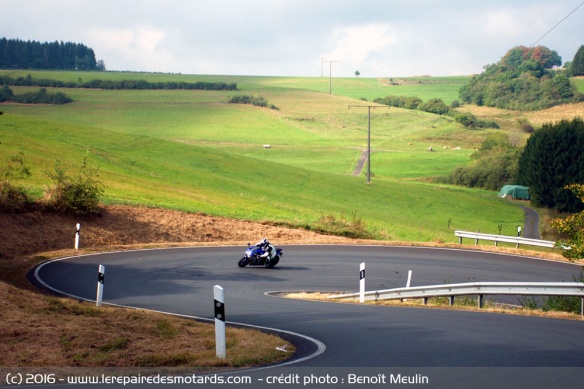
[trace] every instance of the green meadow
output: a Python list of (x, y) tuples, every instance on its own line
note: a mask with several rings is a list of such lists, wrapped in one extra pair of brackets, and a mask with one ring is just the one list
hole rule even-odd
[[(374, 98), (389, 95), (418, 96), (424, 100), (437, 96), (448, 102), (453, 101), (466, 77), (399, 79), (400, 85), (390, 85), (388, 80), (356, 78), (333, 79), (331, 95), (327, 78), (217, 76), (105, 72), (57, 72), (1, 71), (14, 77), (30, 74), (34, 77), (65, 80), (118, 79), (145, 79), (149, 81), (220, 81), (237, 83), (238, 91), (130, 90), (61, 89), (75, 101), (61, 106), (0, 104), (0, 154), (2, 160), (16, 152), (23, 152), (33, 175), (24, 182), (39, 198), (49, 181), (45, 172), (59, 159), (74, 172), (88, 152), (90, 165), (98, 168), (105, 187), (104, 202), (162, 207), (256, 221), (268, 221), (313, 229), (331, 216), (349, 222), (356, 219), (362, 222), (372, 236), (381, 239), (421, 242), (455, 242), (454, 229), (496, 233), (502, 224), (502, 233), (513, 234), (524, 217), (521, 209), (497, 198), (496, 193), (429, 183), (432, 177), (446, 175), (456, 167), (467, 164), (472, 153), (491, 130), (467, 130), (449, 118), (427, 113), (380, 106), (371, 109), (371, 159), (372, 183), (367, 185), (364, 171), (358, 176), (352, 176), (358, 159), (367, 146), (368, 126), (368, 106)], [(227, 104), (229, 98), (238, 94), (262, 96), (279, 109), (274, 110), (247, 105)], [(39, 88), (13, 87), (15, 94)]]

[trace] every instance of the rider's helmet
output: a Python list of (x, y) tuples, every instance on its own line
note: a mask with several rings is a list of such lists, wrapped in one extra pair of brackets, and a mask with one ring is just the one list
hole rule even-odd
[(268, 240), (265, 238), (263, 238), (260, 242), (261, 245), (263, 246), (269, 244)]

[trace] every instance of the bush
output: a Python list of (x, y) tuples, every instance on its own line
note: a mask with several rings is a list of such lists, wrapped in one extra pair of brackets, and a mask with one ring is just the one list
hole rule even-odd
[(30, 176), (30, 172), (29, 167), (24, 164), (24, 153), (20, 152), (4, 159), (3, 165), (0, 168), (0, 172), (4, 181), (0, 183), (0, 212), (22, 212), (32, 204), (28, 194), (25, 188), (15, 185), (11, 181), (12, 178), (22, 178)]
[(442, 99), (437, 98), (433, 98), (424, 103), (420, 104), (417, 109), (424, 111), (440, 115), (447, 114), (451, 109), (446, 105)]
[(466, 127), (473, 127), (476, 125), (477, 121), (476, 117), (471, 113), (469, 112), (459, 112), (455, 113), (454, 118), (456, 122), (460, 123)]
[(8, 182), (2, 182), (0, 185), (0, 212), (8, 213), (17, 212), (23, 212), (33, 203), (29, 197), (28, 193), (24, 187), (16, 186)]
[(265, 107), (276, 110), (278, 109), (274, 104), (269, 104), (267, 100), (261, 96), (257, 96), (239, 95), (240, 96), (235, 96), (229, 99), (228, 103), (239, 104), (248, 104), (261, 107)]
[(96, 214), (99, 210), (99, 199), (103, 192), (102, 185), (97, 179), (98, 175), (96, 170), (89, 167), (87, 163), (87, 155), (84, 159), (79, 175), (75, 177), (71, 177), (67, 175), (67, 171), (62, 165), (60, 160), (57, 160), (54, 167), (54, 172), (47, 172), (47, 174), (54, 184), (54, 186), (46, 190), (48, 198), (47, 202), (50, 209), (63, 213), (72, 213), (79, 215)]
[(14, 95), (11, 100), (15, 102), (27, 104), (65, 104), (73, 101), (72, 99), (61, 92), (51, 93), (47, 92), (46, 88), (42, 88), (37, 92), (33, 92), (27, 93), (20, 95)]
[(520, 153), (519, 149), (512, 147), (505, 134), (496, 133), (488, 136), (483, 142), (480, 149), (471, 156), (472, 161), (468, 166), (456, 168), (445, 181), (448, 183), (470, 187), (478, 187), (490, 190), (498, 190), (504, 185), (512, 183), (517, 171), (518, 162)]
[(377, 103), (400, 108), (413, 109), (417, 109), (419, 105), (423, 103), (423, 101), (417, 97), (395, 96), (387, 96), (383, 98), (377, 98), (373, 101)]
[(0, 87), (0, 102), (9, 101), (11, 100), (13, 96), (13, 92), (11, 88), (10, 89), (7, 85), (3, 85), (1, 89)]
[(523, 132), (531, 134), (532, 133), (536, 130), (534, 128), (528, 121), (524, 120), (525, 121), (520, 121), (519, 125), (519, 129)]
[[(540, 305), (534, 297), (530, 297), (520, 298), (519, 300), (522, 306), (529, 309), (540, 309), (545, 312), (554, 311), (574, 313), (579, 314), (581, 310), (581, 298), (576, 296), (550, 296), (542, 298)], [(573, 276), (573, 281), (580, 283), (584, 282), (584, 267), (579, 276)]]

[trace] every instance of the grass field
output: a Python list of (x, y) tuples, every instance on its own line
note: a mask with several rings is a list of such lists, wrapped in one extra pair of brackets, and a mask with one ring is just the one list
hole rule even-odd
[[(27, 181), (39, 197), (49, 181), (43, 171), (51, 168), (58, 157), (74, 171), (88, 150), (90, 163), (98, 167), (106, 189), (104, 202), (142, 204), (254, 220), (264, 220), (311, 228), (331, 216), (341, 219), (357, 218), (364, 223), (369, 233), (380, 239), (454, 242), (454, 229), (496, 233), (502, 224), (504, 233), (512, 234), (522, 222), (523, 214), (519, 208), (498, 199), (493, 192), (427, 184), (428, 178), (446, 174), (455, 167), (466, 164), (470, 155), (489, 131), (470, 131), (447, 118), (421, 112), (384, 107), (371, 110), (371, 132), (373, 184), (367, 185), (363, 176), (351, 176), (358, 158), (367, 145), (367, 109), (348, 106), (364, 104), (362, 100), (396, 94), (453, 99), (466, 77), (393, 80), (402, 84), (387, 86), (387, 80), (367, 79), (333, 79), (333, 94), (328, 94), (328, 79), (312, 78), (208, 76), (126, 73), (30, 72), (6, 72), (14, 77), (31, 73), (33, 77), (72, 80), (103, 77), (118, 79), (146, 79), (150, 81), (214, 81), (237, 82), (239, 91), (119, 91), (63, 89), (75, 102), (63, 106), (1, 104), (0, 108), (5, 114), (0, 119), (0, 155), (2, 159), (18, 151), (23, 151), (34, 175)], [(226, 103), (235, 94), (260, 95), (280, 109), (274, 110)], [(15, 88), (15, 93), (37, 88)]]

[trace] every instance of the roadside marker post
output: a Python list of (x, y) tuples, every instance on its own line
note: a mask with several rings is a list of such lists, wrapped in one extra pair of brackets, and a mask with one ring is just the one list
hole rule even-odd
[(104, 282), (105, 268), (103, 265), (99, 265), (98, 281), (97, 286), (97, 291), (96, 306), (99, 307), (102, 305), (103, 295)]
[(364, 262), (360, 264), (360, 303), (364, 303), (365, 301), (365, 264)]
[[(410, 288), (412, 275), (412, 271), (410, 269), (408, 272), (408, 277), (406, 285), (406, 288)], [(405, 301), (403, 300), (405, 299), (400, 299), (401, 302)]]
[(78, 222), (76, 225), (75, 243), (74, 247), (76, 251), (79, 247), (80, 235), (80, 225)]
[(226, 345), (225, 322), (225, 314), (224, 291), (222, 287), (218, 285), (214, 285), (214, 308), (215, 324), (216, 346), (216, 356), (222, 359), (226, 358)]

